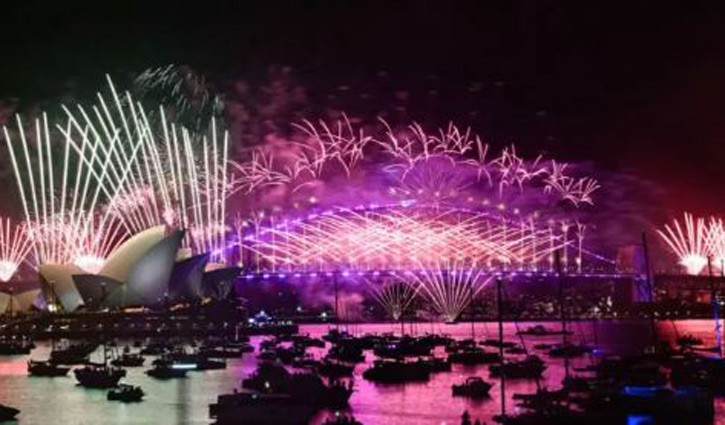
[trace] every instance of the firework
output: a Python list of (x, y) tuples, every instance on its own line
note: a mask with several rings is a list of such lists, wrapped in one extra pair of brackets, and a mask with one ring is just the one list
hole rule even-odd
[(368, 281), (368, 285), (374, 298), (383, 308), (386, 312), (393, 320), (397, 321), (401, 319), (411, 306), (418, 292), (419, 287), (404, 279), (395, 279), (382, 282), (372, 281)]
[(134, 90), (143, 100), (149, 100), (171, 107), (176, 118), (187, 127), (196, 130), (202, 130), (211, 122), (211, 118), (219, 118), (222, 114), (225, 107), (220, 97), (214, 94), (203, 76), (197, 74), (189, 66), (171, 64), (166, 66), (155, 68), (150, 68), (142, 72), (134, 81)]
[(334, 161), (342, 167), (349, 177), (351, 171), (363, 157), (363, 152), (366, 145), (372, 141), (372, 137), (365, 135), (362, 130), (356, 132), (347, 116), (343, 114), (343, 118), (332, 125), (320, 120), (317, 126), (308, 120), (303, 121), (301, 125), (294, 125), (307, 136), (308, 144), (297, 144), (302, 148), (295, 161), (295, 175), (299, 174), (300, 170), (306, 170), (315, 178), (319, 178), (326, 164)]
[(13, 225), (9, 218), (0, 218), (0, 281), (7, 282), (13, 276), (32, 248), (32, 244), (27, 234), (25, 226)]
[[(160, 224), (190, 229), (183, 243), (195, 252), (213, 252), (217, 262), (224, 254), (226, 200), (228, 195), (227, 162), (228, 138), (226, 132), (220, 137), (214, 119), (210, 125), (210, 136), (200, 136), (167, 121), (163, 107), (159, 109), (159, 122), (152, 124), (142, 106), (127, 93), (119, 95), (109, 77), (109, 97), (99, 93), (97, 103), (89, 108), (78, 105), (75, 109), (65, 108), (67, 122), (51, 131), (46, 115), (35, 121), (34, 133), (27, 138), (24, 125), (18, 116), (15, 137), (6, 126), (4, 132), (21, 198), (36, 256), (36, 264), (57, 263), (75, 263), (91, 273), (102, 268), (104, 258), (130, 235)], [(62, 162), (56, 163), (60, 155)]]
[[(59, 264), (72, 262), (82, 248), (88, 245), (80, 242), (95, 233), (94, 224), (105, 230), (113, 218), (108, 214), (95, 215), (96, 208), (103, 197), (113, 196), (122, 187), (109, 185), (106, 178), (109, 163), (124, 150), (116, 138), (107, 140), (85, 129), (77, 133), (71, 130), (74, 125), (71, 118), (65, 127), (58, 126), (57, 130), (64, 136), (59, 140), (55, 140), (56, 133), (51, 132), (47, 116), (43, 116), (34, 122), (33, 131), (26, 137), (25, 123), (17, 116), (17, 129), (13, 138), (8, 127), (3, 128), (28, 227), (28, 236), (32, 242), (36, 265), (52, 263)], [(126, 175), (129, 165), (112, 170)], [(134, 156), (138, 146), (131, 145), (130, 155)], [(60, 164), (56, 163), (59, 154), (62, 159)], [(59, 191), (60, 200), (56, 195)]]
[(684, 225), (677, 220), (673, 220), (672, 225), (665, 225), (663, 230), (656, 230), (666, 244), (678, 258), (679, 264), (685, 268), (688, 274), (695, 275), (699, 274), (707, 264), (710, 253), (708, 245), (708, 230), (704, 218), (694, 218), (692, 214), (685, 213), (683, 221)]
[[(387, 122), (380, 120), (384, 131), (380, 138), (354, 129), (349, 119), (343, 115), (343, 119), (333, 123), (304, 121), (295, 127), (301, 131), (304, 140), (274, 145), (282, 157), (276, 157), (269, 146), (253, 149), (246, 160), (234, 162), (233, 192), (251, 195), (257, 191), (273, 187), (288, 187), (290, 194), (317, 181), (325, 181), (325, 174), (336, 175), (331, 171), (338, 167), (348, 179), (358, 167), (368, 172), (381, 172), (390, 183), (385, 192), (419, 200), (437, 202), (452, 201), (461, 196), (469, 198), (477, 196), (501, 199), (518, 196), (525, 202), (529, 202), (538, 196), (553, 197), (577, 207), (594, 204), (593, 196), (600, 186), (596, 180), (588, 176), (578, 177), (567, 175), (568, 165), (554, 161), (546, 162), (542, 156), (526, 159), (518, 154), (515, 146), (506, 147), (496, 156), (491, 156), (490, 146), (468, 128), (462, 129), (451, 124), (435, 133), (429, 133), (417, 122), (400, 131), (393, 130)], [(363, 161), (369, 154), (375, 161)]]
[(437, 205), (402, 206), (398, 205), (357, 210), (346, 209), (310, 215), (306, 220), (288, 220), (271, 216), (265, 218), (265, 227), (251, 226), (241, 242), (242, 250), (255, 260), (257, 269), (286, 270), (326, 270), (347, 269), (370, 270), (404, 270), (453, 261), (463, 264), (490, 269), (527, 268), (535, 270), (554, 251), (574, 242), (567, 240), (564, 234), (554, 233), (547, 228), (541, 229), (537, 227), (532, 217), (515, 221), (508, 220), (498, 215), (451, 208), (444, 209)]
[(719, 268), (722, 272), (725, 272), (725, 222), (720, 218), (711, 217), (709, 223), (707, 241), (708, 251), (710, 254), (714, 263), (715, 267)]
[(433, 310), (449, 322), (455, 321), (493, 278), (485, 274), (479, 269), (471, 269), (469, 265), (464, 265), (455, 261), (437, 264), (434, 268), (426, 268), (416, 272), (403, 272), (396, 275), (399, 279), (404, 279), (416, 286), (418, 292), (426, 299)]
[(209, 135), (197, 135), (167, 120), (163, 106), (158, 110), (158, 123), (152, 123), (142, 105), (134, 100), (128, 92), (120, 96), (109, 79), (111, 98), (109, 102), (99, 93), (99, 106), (95, 107), (96, 115), (81, 113), (79, 117), (69, 114), (76, 130), (89, 129), (93, 134), (123, 135), (122, 144), (137, 143), (139, 154), (129, 157), (122, 153), (103, 164), (105, 184), (118, 188), (105, 205), (106, 213), (123, 223), (129, 233), (134, 234), (157, 225), (189, 229), (183, 245), (194, 253), (212, 252), (214, 261), (219, 261), (223, 254), (223, 241), (226, 229), (224, 223), (228, 185), (227, 168), (228, 134), (218, 132), (215, 119), (211, 119)]

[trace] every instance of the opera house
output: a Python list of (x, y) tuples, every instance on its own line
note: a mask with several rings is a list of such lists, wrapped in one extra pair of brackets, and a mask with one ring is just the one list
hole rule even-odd
[(169, 230), (164, 226), (157, 226), (138, 233), (123, 243), (109, 256), (101, 270), (96, 274), (90, 274), (73, 264), (52, 264), (42, 265), (39, 270), (41, 289), (45, 300), (53, 300), (56, 306), (66, 312), (72, 312), (79, 309), (118, 308), (137, 306), (152, 306), (170, 302), (192, 301), (204, 298), (222, 299), (228, 295), (238, 272), (237, 268), (230, 268), (205, 272), (209, 258), (209, 253), (177, 261), (177, 257), (184, 235), (184, 230)]

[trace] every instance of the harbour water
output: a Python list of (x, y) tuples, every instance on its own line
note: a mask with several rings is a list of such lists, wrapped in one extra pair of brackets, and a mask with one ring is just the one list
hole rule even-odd
[[(211, 422), (208, 413), (208, 405), (216, 400), (217, 395), (230, 392), (239, 387), (242, 378), (254, 371), (256, 364), (255, 354), (245, 354), (241, 359), (228, 361), (227, 369), (192, 373), (185, 379), (161, 381), (145, 376), (143, 368), (130, 368), (124, 382), (141, 386), (147, 394), (143, 403), (127, 404), (106, 401), (106, 391), (78, 388), (74, 377), (40, 378), (27, 376), (26, 363), (28, 356), (0, 356), (0, 403), (21, 409), (18, 423), (23, 424), (207, 424)], [(459, 424), (462, 411), (467, 410), (474, 417), (491, 424), (492, 416), (500, 412), (500, 397), (498, 381), (489, 377), (487, 366), (469, 367), (454, 365), (452, 372), (433, 374), (429, 382), (403, 385), (379, 385), (364, 380), (361, 376), (367, 365), (359, 364), (356, 369), (356, 390), (350, 401), (350, 411), (365, 425), (401, 424), (412, 425)], [(643, 348), (651, 339), (649, 323), (642, 321), (602, 321), (598, 322), (573, 322), (568, 325), (574, 333), (570, 340), (597, 345), (597, 355), (634, 353)], [(714, 324), (707, 319), (658, 323), (658, 335), (672, 341), (679, 335), (690, 334), (700, 338), (709, 346), (714, 344)], [(465, 380), (469, 376), (480, 376), (494, 384), (488, 399), (476, 402), (451, 396), (451, 385)], [(447, 334), (456, 338), (470, 338), (472, 331), (470, 323), (406, 325), (405, 331), (421, 335), (432, 332)], [(564, 375), (564, 360), (543, 356), (549, 365), (539, 385), (557, 389)], [(360, 324), (346, 328), (352, 333), (400, 333), (400, 324)], [(536, 391), (537, 383), (532, 380), (507, 380), (508, 409), (515, 412), (511, 397), (515, 393)], [(474, 331), (477, 340), (497, 337), (497, 323), (476, 323)], [(506, 323), (504, 329), (506, 340), (521, 343), (516, 331), (536, 323)], [(299, 332), (319, 337), (329, 330), (329, 325), (302, 325)], [(530, 350), (534, 344), (560, 342), (560, 336), (537, 337), (527, 336), (523, 340)], [(717, 425), (725, 425), (725, 398), (716, 401)], [(50, 348), (47, 343), (39, 343), (31, 356), (36, 359), (46, 359)], [(589, 356), (571, 360), (570, 367), (575, 368), (591, 364), (594, 358)], [(257, 347), (263, 337), (253, 337), (251, 343)], [(102, 359), (100, 350), (93, 354), (96, 361)], [(367, 353), (368, 363), (372, 361), (373, 353)], [(327, 413), (323, 413), (316, 421), (321, 422)], [(549, 327), (560, 326), (555, 323), (545, 323)]]

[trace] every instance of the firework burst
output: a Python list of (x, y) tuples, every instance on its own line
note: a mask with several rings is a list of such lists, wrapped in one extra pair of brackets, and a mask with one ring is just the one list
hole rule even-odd
[(14, 225), (9, 218), (0, 218), (0, 281), (6, 282), (11, 279), (32, 248), (32, 243), (28, 236), (25, 226), (19, 225)]
[[(513, 221), (497, 215), (436, 206), (375, 206), (369, 209), (329, 211), (321, 214), (311, 214), (306, 220), (277, 218), (272, 215), (263, 218), (264, 225), (249, 226), (241, 242), (242, 251), (247, 253), (246, 258), (255, 258), (255, 269), (288, 270), (327, 270), (346, 269), (369, 270), (406, 270), (453, 261), (490, 269), (526, 268), (534, 270), (541, 267), (554, 251), (575, 243), (567, 239), (565, 233), (555, 233), (554, 229), (538, 227), (532, 218)], [(568, 232), (568, 227), (562, 227), (562, 232)]]
[(380, 282), (368, 279), (367, 283), (374, 298), (383, 308), (389, 316), (396, 321), (400, 320), (403, 316), (408, 311), (416, 297), (419, 287), (410, 283), (407, 279), (394, 279)]
[(683, 223), (677, 220), (673, 220), (672, 225), (665, 225), (663, 230), (656, 230), (666, 244), (678, 258), (679, 262), (686, 270), (688, 274), (695, 275), (699, 274), (707, 264), (710, 255), (708, 243), (708, 230), (704, 218), (694, 218), (692, 214), (685, 213)]
[(485, 274), (478, 268), (472, 269), (470, 265), (453, 261), (438, 264), (433, 268), (422, 269), (416, 273), (411, 271), (398, 273), (396, 277), (407, 281), (414, 285), (419, 293), (426, 299), (433, 310), (447, 321), (452, 322), (458, 319), (462, 313), (493, 278)]
[(223, 261), (224, 252), (226, 201), (228, 193), (227, 162), (228, 138), (226, 132), (220, 134), (213, 119), (210, 125), (210, 134), (200, 136), (168, 121), (163, 108), (159, 108), (158, 123), (151, 123), (145, 110), (129, 93), (119, 94), (108, 78), (110, 96), (98, 93), (97, 103), (89, 108), (79, 105), (75, 109), (64, 108), (67, 122), (52, 129), (45, 115), (35, 121), (34, 129), (27, 137), (24, 123), (17, 117), (17, 131), (3, 128), (24, 210), (30, 229), (37, 265), (75, 263), (91, 273), (100, 270), (106, 256), (130, 235), (160, 224), (189, 229), (183, 244), (194, 252), (211, 252), (215, 262)]

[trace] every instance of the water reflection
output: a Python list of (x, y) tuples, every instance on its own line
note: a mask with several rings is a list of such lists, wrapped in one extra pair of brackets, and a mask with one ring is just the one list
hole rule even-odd
[[(56, 378), (42, 378), (28, 377), (26, 371), (27, 356), (0, 356), (0, 403), (21, 408), (20, 423), (29, 424), (54, 423), (91, 424), (209, 424), (208, 407), (218, 394), (234, 391), (243, 376), (252, 372), (256, 365), (255, 356), (247, 354), (243, 359), (227, 361), (227, 370), (190, 373), (188, 379), (159, 381), (145, 375), (142, 368), (131, 368), (125, 382), (142, 386), (147, 394), (145, 401), (137, 404), (110, 403), (105, 400), (105, 391), (77, 388), (74, 377)], [(350, 400), (352, 413), (366, 425), (400, 424), (423, 425), (458, 424), (463, 411), (467, 409), (472, 416), (492, 424), (492, 416), (500, 412), (500, 395), (497, 380), (490, 377), (487, 368), (454, 365), (452, 372), (433, 374), (429, 382), (404, 385), (379, 385), (363, 380), (361, 376), (366, 366), (361, 364), (356, 367), (356, 391)], [(594, 344), (604, 353), (613, 354), (635, 353), (645, 347), (651, 339), (648, 323), (633, 321), (603, 321), (599, 322), (574, 322), (570, 324), (573, 341)], [(714, 345), (714, 325), (710, 320), (659, 323), (658, 327), (661, 337), (673, 340), (679, 335), (690, 334), (702, 339), (706, 345)], [(451, 385), (476, 374), (495, 384), (488, 399), (476, 401), (451, 396)], [(471, 336), (471, 324), (429, 324), (406, 325), (406, 331), (421, 335), (427, 332), (445, 333), (457, 338), (466, 338)], [(539, 385), (556, 389), (564, 375), (564, 359), (552, 359)], [(513, 412), (512, 393), (536, 391), (537, 383), (531, 380), (509, 380), (507, 384), (507, 406)], [(389, 324), (360, 324), (353, 329), (357, 333), (400, 333), (400, 326)], [(474, 330), (478, 340), (497, 337), (495, 323), (478, 323)], [(561, 339), (556, 336), (536, 337), (526, 336), (523, 341), (530, 348), (537, 343), (556, 343)], [(301, 332), (320, 337), (329, 330), (326, 325), (307, 325), (301, 327)], [(509, 323), (504, 326), (506, 339), (520, 343), (515, 324)], [(571, 360), (571, 368), (583, 367), (596, 360), (596, 355)], [(35, 358), (46, 358), (50, 349), (49, 345), (41, 343), (32, 353)], [(645, 417), (631, 417), (627, 424), (647, 424)], [(716, 412), (725, 412), (725, 403), (719, 398)], [(257, 347), (262, 339), (254, 337), (251, 342)], [(725, 425), (720, 413), (715, 424)], [(520, 330), (534, 323), (520, 323)], [(372, 362), (373, 354), (367, 353), (367, 361)], [(324, 414), (317, 418), (317, 424), (323, 420)], [(443, 349), (438, 348), (438, 355), (444, 355)], [(99, 351), (94, 359), (101, 359)], [(310, 351), (319, 355), (320, 351)]]

